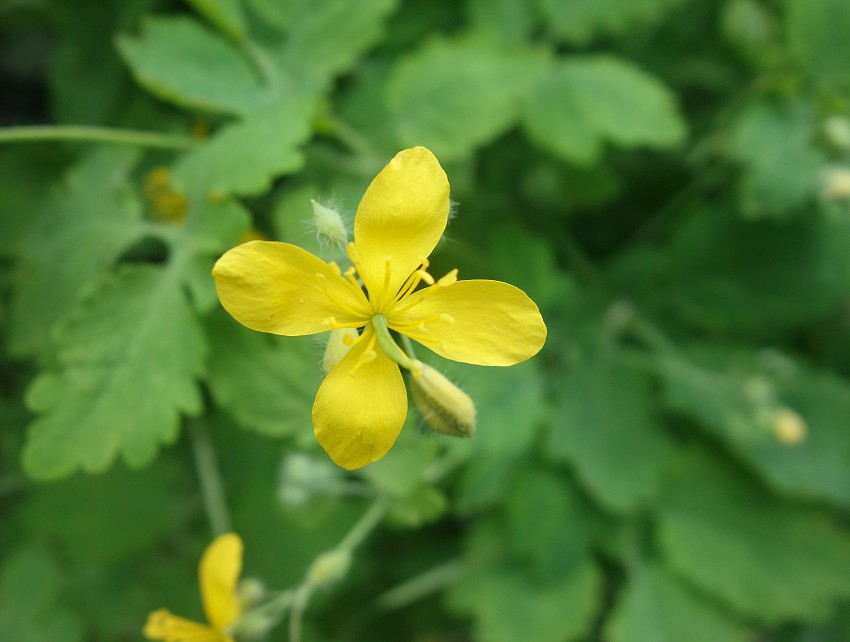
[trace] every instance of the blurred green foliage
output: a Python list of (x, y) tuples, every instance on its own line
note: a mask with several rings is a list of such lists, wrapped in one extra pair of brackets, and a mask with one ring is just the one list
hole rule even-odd
[[(843, 0), (438, 0), (225, 0), (17, 1), (0, 5), (0, 125), (83, 125), (172, 135), (173, 147), (52, 141), (0, 146), (0, 639), (22, 641), (138, 640), (147, 612), (160, 606), (199, 619), (195, 566), (211, 535), (197, 483), (190, 426), (210, 432), (234, 525), (246, 543), (246, 574), (277, 590), (300, 582), (314, 557), (338, 543), (376, 495), (391, 502), (383, 525), (357, 553), (347, 579), (313, 600), (304, 639), (514, 642), (846, 642), (850, 637), (850, 4)], [(248, 233), (294, 243), (333, 258), (309, 227), (312, 197), (351, 216), (367, 183), (397, 150), (428, 145), (446, 167), (458, 211), (432, 261), (437, 275), (459, 266), (461, 278), (501, 278), (522, 287), (539, 304), (550, 331), (546, 347), (536, 359), (511, 369), (472, 368), (431, 359), (477, 401), (479, 436), (467, 442), (429, 434), (413, 411), (398, 443), (383, 460), (351, 475), (335, 468), (313, 441), (309, 410), (320, 378), (321, 344), (248, 332), (220, 311), (209, 272), (214, 260)]]

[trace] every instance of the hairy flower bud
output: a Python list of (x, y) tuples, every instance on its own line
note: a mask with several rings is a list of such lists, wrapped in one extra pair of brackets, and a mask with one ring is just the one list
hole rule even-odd
[(411, 390), (414, 401), (423, 418), (432, 429), (441, 433), (454, 436), (470, 437), (474, 436), (476, 427), (476, 409), (470, 397), (438, 371), (418, 361), (414, 362), (422, 367), (420, 374), (411, 378)]
[(314, 215), (314, 223), (320, 241), (326, 241), (335, 246), (343, 249), (348, 244), (348, 233), (339, 213), (335, 210), (322, 205), (315, 200), (311, 199)]
[(351, 348), (352, 343), (359, 336), (357, 330), (353, 328), (343, 328), (331, 330), (323, 358), (322, 365), (323, 371), (327, 373), (338, 364)]
[(314, 588), (321, 588), (333, 585), (342, 579), (346, 574), (350, 565), (351, 559), (351, 553), (347, 550), (334, 549), (326, 552), (317, 557), (309, 568), (307, 575), (307, 581), (308, 585)]

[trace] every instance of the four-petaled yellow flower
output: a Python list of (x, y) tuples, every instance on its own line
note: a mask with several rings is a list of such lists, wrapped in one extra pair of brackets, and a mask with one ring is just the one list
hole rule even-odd
[(241, 538), (233, 533), (227, 533), (216, 538), (205, 550), (199, 565), (199, 579), (202, 601), (209, 625), (202, 624), (174, 615), (164, 608), (151, 612), (142, 633), (150, 640), (169, 642), (233, 642), (228, 630), (240, 617), (242, 608), (235, 589), (242, 567), (243, 544)]
[[(446, 229), (450, 207), (448, 179), (434, 155), (422, 146), (400, 152), (373, 180), (359, 205), (354, 222), (354, 241), (346, 248), (352, 267), (343, 272), (334, 262), (327, 263), (299, 247), (287, 243), (255, 241), (235, 247), (223, 255), (213, 269), (218, 295), (225, 309), (239, 322), (254, 330), (289, 336), (306, 335), (344, 328), (365, 328), (343, 359), (328, 374), (317, 392), (312, 411), (315, 436), (336, 464), (348, 469), (360, 468), (382, 457), (393, 444), (407, 416), (407, 392), (398, 364), (411, 366), (389, 335), (388, 328), (405, 335), (449, 359), (478, 365), (507, 366), (526, 360), (538, 352), (546, 339), (546, 328), (536, 305), (524, 292), (506, 283), (486, 280), (457, 281), (457, 269), (436, 281), (427, 271), (428, 257)], [(415, 290), (422, 281), (429, 287)]]

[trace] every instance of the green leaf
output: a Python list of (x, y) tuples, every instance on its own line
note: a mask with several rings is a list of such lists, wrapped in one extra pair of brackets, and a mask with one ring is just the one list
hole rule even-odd
[(635, 290), (646, 307), (654, 307), (659, 318), (671, 316), (702, 333), (745, 335), (763, 343), (772, 341), (827, 315), (843, 301), (850, 286), (850, 224), (846, 219), (817, 216), (804, 216), (785, 221), (744, 221), (734, 210), (720, 207), (697, 207), (661, 250), (647, 248), (621, 262), (616, 268), (616, 278), (622, 288)]
[(206, 313), (219, 304), (211, 272), (214, 263), (224, 251), (238, 244), (242, 236), (249, 228), (251, 220), (251, 213), (238, 202), (233, 200), (212, 203), (205, 199), (196, 199), (191, 202), (188, 220), (183, 226), (179, 233), (169, 237), (172, 252), (178, 255), (185, 253), (190, 255), (180, 273), (181, 280), (190, 292), (195, 309), (202, 313)]
[(214, 400), (243, 426), (268, 436), (283, 436), (302, 435), (312, 437), (312, 403), (321, 381), (320, 354), (313, 339), (309, 337), (278, 337), (249, 330), (239, 325), (222, 311), (210, 316), (206, 324), (211, 351), (209, 366), (209, 384)]
[(40, 147), (28, 146), (7, 147), (0, 150), (0, 191), (3, 195), (0, 212), (0, 254), (5, 258), (16, 258), (23, 253), (21, 246), (27, 238), (34, 235), (35, 219), (40, 218), (46, 207), (46, 203), (50, 198), (50, 193), (44, 187), (55, 181), (55, 177), (63, 170), (59, 154), (47, 155)]
[(154, 4), (154, 0), (126, 0), (122, 2), (104, 3), (99, 0), (77, 0), (72, 9), (56, 2), (44, 6), (43, 11), (51, 11), (51, 51), (46, 60), (46, 74), (50, 95), (50, 113), (58, 123), (103, 125), (120, 123), (126, 115), (126, 105), (130, 100), (131, 84), (127, 82), (127, 72), (119, 57), (115, 55), (114, 34), (135, 24)]
[(78, 474), (58, 483), (35, 486), (23, 503), (19, 515), (31, 539), (46, 538), (61, 556), (74, 560), (110, 564), (133, 560), (135, 556), (149, 553), (156, 543), (162, 541), (184, 517), (185, 503), (190, 494), (178, 484), (178, 469), (158, 463), (144, 471), (130, 471), (120, 465), (100, 476)]
[(562, 60), (533, 89), (527, 99), (523, 123), (528, 134), (535, 143), (574, 163), (588, 165), (599, 159), (605, 141), (627, 146), (672, 147), (682, 142), (686, 134), (686, 125), (678, 110), (674, 94), (658, 79), (623, 59), (600, 55), (596, 56), (575, 56)]
[(150, 17), (145, 22), (140, 36), (120, 35), (117, 42), (119, 51), (139, 84), (158, 97), (184, 107), (203, 111), (236, 114), (246, 114), (274, 103), (272, 89), (262, 86), (257, 74), (243, 54), (231, 43), (191, 18), (181, 17)]
[(30, 426), (23, 455), (25, 468), (32, 477), (47, 479), (63, 477), (79, 468), (92, 473), (105, 471), (120, 453), (131, 468), (144, 466), (152, 460), (160, 443), (171, 443), (177, 436), (181, 413), (198, 414), (203, 403), (195, 380), (203, 373), (205, 346), (200, 327), (187, 302), (175, 275), (166, 268), (150, 266), (128, 266), (102, 283), (60, 330), (58, 337), (58, 365), (37, 377), (28, 392), (27, 403), (39, 415)]
[[(668, 403), (678, 410), (694, 417), (726, 443), (776, 490), (791, 496), (828, 501), (850, 508), (850, 468), (846, 463), (850, 458), (850, 435), (846, 428), (846, 417), (850, 415), (850, 392), (847, 382), (827, 373), (807, 368), (774, 351), (755, 353), (713, 345), (691, 346), (685, 355), (668, 354), (661, 357), (662, 373)], [(805, 434), (800, 443), (783, 443), (776, 433), (779, 413), (791, 410), (800, 416)]]
[(572, 463), (577, 475), (604, 507), (617, 512), (630, 512), (644, 506), (656, 497), (673, 451), (673, 444), (663, 431), (651, 395), (649, 378), (641, 372), (622, 364), (611, 345), (583, 356), (578, 365), (562, 380), (560, 413), (549, 434), (549, 452), (552, 457)]
[(681, 4), (683, 0), (537, 0), (548, 25), (557, 36), (572, 44), (585, 45), (599, 35), (618, 36), (627, 33), (631, 30), (657, 21), (677, 5)]
[(850, 538), (829, 513), (816, 509), (785, 503), (770, 495), (719, 460), (701, 456), (684, 459), (680, 475), (663, 501), (658, 526), (660, 545), (669, 564), (677, 573), (741, 613), (763, 622), (776, 623), (790, 618), (813, 619), (827, 617), (832, 602), (850, 596)]
[(465, 5), (469, 21), (476, 30), (488, 32), (497, 36), (507, 43), (519, 44), (525, 41), (535, 28), (536, 16), (535, 8), (532, 3), (525, 0), (471, 0)]
[(813, 201), (820, 186), (820, 175), (826, 164), (825, 157), (811, 146), (815, 125), (813, 115), (802, 104), (789, 104), (780, 108), (761, 103), (753, 103), (737, 116), (731, 130), (730, 154), (746, 167), (746, 172), (739, 185), (739, 197), (742, 214), (748, 218), (780, 217)]
[[(566, 273), (559, 269), (554, 250), (545, 237), (531, 233), (524, 227), (512, 222), (507, 221), (501, 225), (495, 226), (487, 244), (487, 254), (494, 271), (488, 276), (514, 284), (521, 284), (523, 290), (527, 292), (546, 316), (546, 312), (557, 307), (575, 296), (576, 284)], [(518, 255), (524, 258), (520, 261), (516, 260)]]
[(74, 615), (56, 603), (60, 587), (60, 575), (53, 560), (41, 549), (32, 547), (19, 549), (5, 559), (0, 580), (0, 639), (18, 642), (76, 642), (83, 639), (80, 623)]
[[(483, 368), (475, 366), (460, 366), (454, 369), (456, 376), (449, 370), (449, 377), (471, 396), (477, 408), (477, 433), (473, 440), (446, 439), (447, 444), (457, 453), (469, 458), (471, 463), (463, 469), (455, 508), (465, 515), (498, 503), (510, 487), (513, 475), (527, 457), (547, 410), (542, 375), (536, 361), (530, 361), (508, 368)], [(511, 390), (511, 395), (505, 395), (505, 390)]]
[(569, 574), (555, 581), (540, 585), (531, 582), (518, 570), (508, 567), (487, 568), (464, 577), (451, 586), (445, 595), (449, 606), (456, 613), (473, 615), (475, 639), (491, 642), (515, 642), (519, 640), (533, 640), (537, 642), (567, 642), (581, 639), (595, 614), (600, 586), (599, 573), (591, 562), (585, 562)]
[(238, 42), (244, 41), (247, 35), (244, 15), (240, 0), (188, 0), (191, 5), (221, 31)]
[(361, 0), (355, 3), (345, 0), (325, 0), (319, 3), (308, 0), (294, 0), (288, 16), (290, 23), (288, 37), (281, 52), (281, 64), (302, 83), (311, 86), (321, 85), (335, 75), (352, 67), (360, 55), (376, 42), (382, 34), (384, 20), (397, 7), (397, 0)]
[(141, 207), (127, 178), (138, 158), (138, 151), (126, 148), (100, 148), (85, 157), (68, 171), (60, 188), (50, 194), (19, 246), (20, 261), (17, 284), (11, 304), (9, 324), (10, 351), (19, 356), (48, 355), (52, 346), (48, 339), (56, 323), (74, 309), (84, 291), (113, 265), (127, 248), (142, 236)]
[(842, 0), (789, 0), (786, 4), (786, 27), (789, 44), (798, 61), (812, 77), (826, 85), (846, 87), (850, 86), (850, 70), (847, 65), (847, 61), (850, 57), (850, 43), (846, 36), (850, 28), (850, 6)]
[(400, 60), (391, 74), (386, 91), (387, 104), (402, 143), (427, 145), (443, 162), (466, 156), (477, 147), (489, 142), (510, 127), (519, 115), (521, 98), (542, 71), (543, 59), (534, 50), (518, 49), (510, 51), (486, 39), (469, 37), (455, 40), (434, 39), (417, 51)]
[(304, 161), (302, 153), (297, 147), (309, 137), (312, 101), (303, 97), (293, 97), (280, 105), (262, 112), (253, 114), (240, 122), (228, 125), (205, 142), (182, 156), (175, 165), (173, 177), (176, 186), (191, 197), (202, 198), (212, 194), (216, 199), (234, 195), (256, 195), (269, 189), (275, 177), (300, 169)]
[(593, 515), (589, 507), (566, 477), (544, 469), (524, 468), (512, 485), (505, 502), (506, 516), (505, 541), (517, 558), (526, 560), (538, 580), (546, 581), (565, 576), (586, 560), (589, 551), (592, 534)]
[(606, 638), (612, 642), (700, 642), (745, 642), (752, 639), (753, 633), (716, 606), (679, 581), (675, 576), (661, 566), (652, 564), (635, 568), (635, 572), (631, 574), (622, 594), (606, 626)]

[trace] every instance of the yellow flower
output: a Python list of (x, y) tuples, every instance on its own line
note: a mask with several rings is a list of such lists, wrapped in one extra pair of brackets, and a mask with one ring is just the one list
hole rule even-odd
[[(359, 205), (354, 222), (354, 241), (346, 248), (352, 266), (343, 272), (335, 263), (327, 263), (299, 247), (285, 243), (256, 241), (235, 247), (222, 256), (213, 269), (218, 295), (225, 309), (239, 322), (254, 330), (289, 336), (305, 335), (343, 328), (365, 328), (346, 355), (328, 372), (315, 398), (312, 414), (316, 438), (336, 464), (348, 469), (360, 468), (382, 457), (393, 444), (407, 416), (407, 395), (399, 363), (418, 376), (420, 371), (390, 338), (389, 329), (412, 338), (445, 358), (478, 365), (508, 366), (526, 360), (541, 350), (547, 331), (536, 305), (524, 292), (506, 283), (486, 280), (457, 281), (457, 269), (436, 281), (427, 271), (429, 255), (444, 233), (449, 213), (449, 183), (443, 170), (430, 150), (418, 147), (400, 152), (373, 180)], [(429, 287), (415, 290), (422, 281)]]
[(227, 533), (216, 538), (205, 550), (199, 565), (199, 579), (202, 601), (209, 625), (202, 624), (174, 615), (164, 608), (151, 612), (142, 633), (150, 640), (169, 642), (234, 642), (227, 631), (240, 617), (242, 608), (235, 589), (241, 571), (243, 548), (241, 537), (233, 533)]

